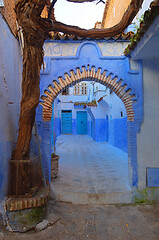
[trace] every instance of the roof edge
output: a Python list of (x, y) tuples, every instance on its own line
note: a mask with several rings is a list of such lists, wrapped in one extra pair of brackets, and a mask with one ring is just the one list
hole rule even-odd
[(50, 40), (57, 40), (55, 41), (61, 40), (65, 41), (68, 40), (75, 41), (90, 40), (90, 41), (94, 40), (98, 40), (113, 41), (130, 41), (134, 35), (134, 32), (130, 31), (131, 32), (125, 33), (123, 32), (113, 37), (109, 37), (97, 38), (88, 38), (78, 37), (74, 35), (64, 34), (60, 34), (62, 33), (56, 32), (57, 33), (52, 32), (52, 39)]
[(131, 40), (131, 42), (125, 50), (124, 53), (127, 56), (129, 56), (136, 47), (137, 45), (144, 36), (147, 31), (154, 21), (155, 19), (159, 14), (159, 0), (154, 0), (156, 1), (151, 2), (150, 7), (150, 9), (146, 10), (144, 14), (143, 20), (141, 22), (139, 27), (137, 31), (134, 35)]

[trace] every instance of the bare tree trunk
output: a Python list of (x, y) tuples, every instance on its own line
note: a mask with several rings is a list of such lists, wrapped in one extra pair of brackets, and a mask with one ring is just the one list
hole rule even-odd
[(40, 93), (39, 86), (40, 68), (43, 62), (43, 53), (42, 48), (38, 48), (33, 46), (29, 46), (27, 42), (25, 40), (23, 55), (23, 74), (22, 93), (21, 108), (19, 122), (19, 134), (16, 148), (13, 157), (15, 159), (29, 159), (29, 154), (31, 135), (35, 117), (35, 110), (38, 105)]
[(28, 0), (23, 0), (18, 2), (15, 9), (17, 16), (17, 20), (19, 24), (23, 30), (24, 41), (23, 60), (22, 88), (22, 94), (20, 114), (19, 123), (19, 134), (17, 144), (14, 152), (13, 153), (12, 159), (18, 159), (16, 160), (25, 159), (29, 159), (30, 147), (30, 143), (32, 131), (33, 123), (34, 125), (36, 107), (38, 106), (40, 93), (39, 86), (40, 72), (41, 66), (43, 62), (43, 44), (45, 39), (49, 37), (49, 34), (46, 26), (47, 20), (41, 19), (40, 15), (45, 5), (45, 1), (35, 0), (34, 1)]

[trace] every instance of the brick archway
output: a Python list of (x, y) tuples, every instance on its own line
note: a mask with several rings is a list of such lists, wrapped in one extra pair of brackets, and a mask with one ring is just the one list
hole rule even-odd
[(90, 81), (94, 81), (102, 84), (110, 88), (123, 102), (125, 106), (127, 114), (127, 117), (128, 121), (134, 121), (134, 116), (133, 103), (134, 95), (131, 94), (132, 89), (127, 89), (127, 85), (123, 83), (123, 80), (119, 79), (118, 76), (112, 77), (112, 76), (111, 72), (108, 76), (106, 74), (107, 70), (102, 71), (102, 69), (98, 67), (97, 72), (95, 66), (90, 67), (88, 64), (88, 67), (84, 66), (80, 69), (81, 68), (76, 68), (76, 71), (72, 70), (71, 69), (69, 73), (64, 73), (64, 78), (60, 77), (58, 77), (58, 81), (54, 80), (52, 84), (50, 84), (46, 90), (44, 92), (45, 95), (43, 95), (42, 94), (40, 103), (43, 107), (43, 120), (46, 121), (50, 121), (52, 116), (52, 102), (53, 104), (55, 98), (68, 86), (70, 86), (74, 85), (79, 82), (85, 80)]

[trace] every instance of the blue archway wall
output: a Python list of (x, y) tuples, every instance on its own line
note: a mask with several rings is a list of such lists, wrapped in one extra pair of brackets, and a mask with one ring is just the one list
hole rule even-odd
[[(131, 94), (135, 95), (133, 107), (135, 116), (135, 120), (133, 122), (129, 121), (127, 123), (127, 129), (128, 135), (127, 139), (128, 143), (129, 173), (130, 185), (131, 186), (137, 187), (138, 183), (137, 148), (137, 134), (140, 129), (140, 125), (142, 121), (143, 109), (142, 77), (142, 64), (139, 60), (137, 63), (137, 69), (133, 70), (131, 67), (130, 59), (123, 55), (117, 56), (103, 56), (100, 48), (99, 47), (98, 43), (102, 41), (78, 41), (79, 45), (75, 55), (65, 56), (60, 56), (60, 49), (57, 44), (63, 44), (72, 43), (74, 42), (70, 40), (59, 40), (52, 42), (56, 43), (55, 47), (57, 52), (59, 51), (59, 56), (48, 56), (44, 58), (45, 63), (46, 67), (44, 71), (41, 71), (41, 78), (40, 89), (41, 95), (45, 95), (44, 92), (52, 82), (54, 80), (58, 81), (58, 77), (62, 76), (64, 78), (64, 74), (67, 73), (69, 74), (70, 70), (76, 71), (76, 67), (81, 69), (82, 72), (82, 66), (95, 66), (96, 70), (101, 67), (101, 71), (107, 70), (106, 75), (112, 74), (113, 77), (117, 76), (118, 80), (122, 80), (122, 85), (126, 85), (126, 89), (132, 89)], [(36, 120), (39, 127), (39, 133), (41, 137), (42, 141), (41, 149), (42, 147), (43, 166), (45, 170), (46, 176), (49, 181), (51, 180), (51, 121), (42, 121), (42, 106), (38, 106), (37, 111)]]

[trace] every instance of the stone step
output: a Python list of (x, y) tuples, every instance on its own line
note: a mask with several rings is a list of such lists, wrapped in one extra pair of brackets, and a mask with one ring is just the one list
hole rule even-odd
[(51, 190), (50, 197), (57, 200), (57, 201), (73, 203), (74, 204), (90, 204), (94, 205), (111, 204), (120, 204), (125, 203), (125, 204), (133, 202), (132, 201), (132, 196), (131, 191), (124, 192), (120, 192), (102, 193), (95, 193), (77, 192), (70, 192), (63, 190), (58, 189), (52, 185), (51, 188)]

